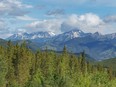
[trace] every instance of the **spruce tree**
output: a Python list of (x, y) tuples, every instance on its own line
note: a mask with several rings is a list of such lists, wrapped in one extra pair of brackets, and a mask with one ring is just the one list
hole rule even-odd
[(0, 46), (0, 87), (6, 87), (6, 81), (7, 83), (5, 76), (6, 78), (6, 75), (8, 70), (7, 66), (8, 67), (7, 65), (6, 56), (5, 57), (6, 53), (5, 55), (5, 49), (4, 48)]

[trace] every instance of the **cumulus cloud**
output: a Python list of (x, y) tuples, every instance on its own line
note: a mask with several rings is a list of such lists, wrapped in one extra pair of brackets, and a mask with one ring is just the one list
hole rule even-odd
[(107, 33), (109, 33), (109, 31), (106, 29), (110, 28), (112, 31), (110, 32), (111, 34), (114, 30), (115, 29), (111, 26), (113, 25), (107, 24), (100, 18), (100, 17), (96, 15), (91, 13), (86, 13), (88, 14), (81, 15), (73, 14), (65, 18), (56, 19), (52, 19), (37, 21), (30, 23), (32, 24), (27, 24), (25, 27), (27, 31), (31, 32), (32, 31), (51, 31), (56, 33), (60, 33), (72, 30), (73, 29), (79, 29), (85, 32), (89, 32), (93, 33), (96, 32), (100, 32), (104, 34)]
[[(89, 13), (82, 15), (78, 15), (74, 14), (68, 17), (63, 23), (61, 27), (61, 31), (63, 32), (71, 30), (74, 28), (80, 29), (86, 32), (93, 32), (100, 31), (105, 25), (105, 24), (102, 19), (98, 16), (94, 14), (90, 13)], [(71, 28), (69, 27), (70, 28), (65, 28), (65, 26), (71, 26)]]
[(32, 32), (33, 30), (33, 32), (40, 31), (51, 31), (57, 33), (61, 32), (60, 31), (60, 26), (62, 22), (62, 20), (58, 19), (51, 19), (47, 20), (44, 20), (32, 22), (31, 24), (28, 24), (24, 27), (26, 28), (28, 32)]
[[(92, 13), (85, 13), (87, 14), (79, 15), (75, 14), (69, 15), (65, 17), (48, 19), (44, 20), (33, 20), (35, 21), (28, 24), (24, 25), (26, 26), (20, 27), (18, 28), (13, 31), (14, 33), (23, 32), (29, 32), (27, 33), (42, 31), (51, 31), (57, 34), (69, 31), (75, 29), (79, 29), (85, 32), (89, 32), (93, 33), (95, 32), (99, 32), (103, 34), (109, 33), (113, 33), (116, 32), (115, 27), (116, 29), (115, 25), (112, 25), (112, 23), (107, 23), (97, 15)], [(33, 18), (31, 19), (31, 18), (27, 16), (28, 17), (25, 17), (23, 16), (18, 18), (21, 20), (32, 20)], [(2, 22), (0, 25), (3, 25)]]
[[(76, 25), (81, 23), (82, 24), (84, 24), (88, 26), (93, 26), (91, 27), (97, 26), (103, 23), (103, 21), (99, 18), (100, 17), (96, 15), (91, 13), (89, 13), (82, 15), (78, 15), (74, 14), (69, 17), (66, 21), (68, 23), (74, 25), (78, 26)], [(69, 21), (70, 22), (68, 22), (68, 21)]]
[[(95, 32), (99, 32), (103, 34), (113, 33), (116, 32), (116, 25), (115, 27), (116, 23), (114, 23), (115, 17), (114, 19), (114, 17), (112, 18), (111, 16), (110, 21), (110, 23), (105, 21), (103, 21), (105, 20), (101, 18), (97, 15), (92, 13), (85, 13), (87, 14), (79, 15), (74, 14), (70, 16), (62, 23), (61, 27), (61, 31), (63, 32), (68, 31), (75, 28), (80, 29), (85, 32), (89, 32), (94, 33)], [(65, 26), (69, 26), (69, 28), (67, 27), (66, 29)], [(113, 23), (111, 22), (112, 20), (113, 22)]]
[(21, 2), (19, 1), (21, 0), (1, 0), (0, 3), (0, 15), (4, 15), (15, 16), (20, 16), (28, 13), (28, 11), (23, 10), (26, 8), (32, 8), (32, 6), (30, 5), (24, 4)]
[(7, 37), (13, 33), (12, 31), (15, 31), (13, 30), (14, 26), (12, 25), (10, 25), (11, 19), (15, 19), (16, 18), (22, 20), (34, 20), (34, 19), (26, 15), (30, 12), (26, 9), (34, 8), (33, 7), (33, 6), (25, 4), (22, 3), (21, 0), (0, 0), (0, 18), (1, 16), (0, 23), (0, 37), (4, 38)]
[[(113, 24), (109, 23), (107, 23), (97, 15), (92, 13), (87, 13), (82, 15), (73, 14), (65, 18), (55, 19), (44, 20), (33, 22), (30, 24), (26, 25), (26, 30), (31, 32), (32, 31), (52, 31), (56, 33), (60, 33), (69, 31), (75, 29), (79, 29), (85, 32), (92, 32), (90, 33), (99, 32), (103, 34), (112, 33), (116, 32), (115, 27)], [(110, 30), (110, 31), (108, 30), (109, 28)]]
[[(45, 31), (52, 31), (56, 33), (59, 33), (68, 31), (74, 29), (80, 29), (85, 32), (95, 32), (97, 31), (103, 33), (109, 33), (116, 32), (116, 16), (114, 15), (108, 16), (104, 19), (99, 17), (98, 15), (90, 13), (80, 15), (76, 14), (68, 15), (73, 12), (73, 10), (81, 5), (85, 6), (86, 7), (90, 5), (92, 5), (89, 7), (96, 6), (96, 8), (99, 8), (103, 6), (104, 8), (107, 7), (116, 6), (116, 0), (39, 0), (40, 4), (35, 6), (35, 8), (32, 7), (36, 4), (31, 3), (33, 4), (31, 5), (25, 4), (24, 5), (23, 0), (0, 0), (0, 17), (4, 20), (0, 20), (0, 33), (2, 37), (3, 33), (6, 37), (7, 36), (6, 33), (28, 32)], [(70, 12), (68, 12), (69, 10), (66, 11), (69, 13), (69, 14), (65, 14), (65, 10), (61, 9), (56, 9), (59, 8), (67, 8), (67, 7), (71, 10), (72, 8), (72, 11)], [(40, 12), (40, 14), (35, 13), (35, 10), (36, 12), (38, 8), (39, 10), (44, 9), (45, 12), (47, 9), (48, 10), (47, 12), (46, 13)], [(43, 17), (48, 18), (44, 20), (40, 20), (29, 16), (35, 16), (39, 18), (43, 19)], [(74, 4), (74, 7), (69, 8), (68, 6), (73, 6)], [(30, 12), (31, 11), (33, 12), (28, 16)], [(42, 3), (45, 5), (40, 5)], [(54, 8), (53, 8), (54, 5), (56, 7)], [(45, 14), (47, 15), (47, 17), (44, 15)], [(53, 10), (49, 10), (48, 9), (52, 9)], [(52, 17), (51, 19), (48, 17)], [(84, 11), (83, 9), (82, 13)], [(29, 24), (26, 23), (30, 23), (30, 24)], [(47, 6), (46, 4), (47, 2)], [(51, 6), (52, 4), (53, 6)], [(97, 10), (96, 12), (98, 12)], [(29, 22), (33, 22), (31, 23)], [(78, 4), (80, 5), (77, 5)], [(31, 9), (32, 8), (34, 9)], [(36, 7), (36, 10), (35, 9)], [(19, 23), (21, 24), (18, 24)]]

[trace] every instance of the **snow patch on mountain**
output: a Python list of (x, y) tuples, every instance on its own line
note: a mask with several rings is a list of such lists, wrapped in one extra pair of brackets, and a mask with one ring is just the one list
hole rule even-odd
[(21, 33), (15, 34), (11, 36), (8, 38), (6, 39), (11, 40), (30, 40), (44, 38), (42, 39), (50, 38), (56, 35), (52, 32), (34, 32), (32, 33)]

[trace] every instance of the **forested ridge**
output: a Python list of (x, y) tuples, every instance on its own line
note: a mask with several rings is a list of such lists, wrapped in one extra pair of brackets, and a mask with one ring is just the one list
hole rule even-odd
[(85, 54), (83, 51), (80, 56), (76, 56), (67, 52), (66, 47), (64, 47), (62, 53), (60, 54), (58, 54), (53, 51), (49, 51), (48, 52), (47, 47), (45, 51), (38, 51), (35, 53), (30, 50), (26, 45), (25, 42), (21, 45), (19, 46), (18, 44), (14, 45), (9, 41), (7, 44), (7, 47), (3, 48), (5, 47), (0, 46), (0, 87), (116, 87), (116, 72), (113, 71), (111, 67), (105, 67), (98, 64), (99, 65), (94, 65), (87, 61), (86, 60)]
[(112, 67), (113, 71), (116, 71), (116, 58), (111, 58), (109, 59), (108, 59), (97, 62), (97, 64), (99, 64), (103, 65), (107, 67)]

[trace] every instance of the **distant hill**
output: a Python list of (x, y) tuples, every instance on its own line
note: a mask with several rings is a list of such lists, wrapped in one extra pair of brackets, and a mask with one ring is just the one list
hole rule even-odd
[(98, 64), (102, 64), (103, 66), (110, 67), (115, 71), (116, 71), (116, 58), (110, 58), (112, 59), (108, 59), (98, 62)]
[[(86, 62), (87, 61), (88, 61), (92, 63), (95, 63), (97, 61), (89, 55), (85, 53)], [(68, 52), (70, 55), (72, 54), (78, 57), (80, 56), (82, 52), (78, 53), (74, 53)], [(56, 51), (56, 53), (60, 54), (64, 52), (62, 51)], [(53, 51), (51, 50), (50, 50), (48, 51)]]
[(2, 46), (6, 47), (7, 45), (7, 41), (2, 39), (0, 39), (0, 46)]
[[(86, 60), (87, 61), (92, 62), (90, 63), (94, 63), (98, 60), (96, 60), (89, 55), (87, 54), (85, 54)], [(79, 56), (81, 53), (75, 53), (73, 54)]]

